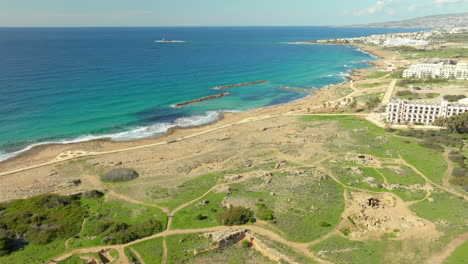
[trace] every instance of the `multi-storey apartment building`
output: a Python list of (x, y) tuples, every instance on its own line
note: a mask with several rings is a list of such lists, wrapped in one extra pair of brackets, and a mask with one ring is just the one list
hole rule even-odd
[(446, 101), (442, 101), (440, 104), (436, 104), (420, 102), (409, 102), (405, 100), (394, 100), (387, 104), (386, 113), (386, 121), (392, 123), (419, 123), (429, 125), (433, 123), (438, 117), (448, 117), (461, 114), (468, 111), (468, 105), (464, 104), (454, 103), (452, 104)]
[(403, 78), (416, 78), (421, 79), (428, 78), (455, 79), (468, 80), (468, 64), (462, 63), (455, 64), (444, 62), (440, 62), (438, 63), (428, 63), (413, 65), (408, 69), (403, 72)]

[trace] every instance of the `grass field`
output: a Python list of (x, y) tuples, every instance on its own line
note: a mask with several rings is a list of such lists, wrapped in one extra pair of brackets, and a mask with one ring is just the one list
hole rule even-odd
[(406, 166), (397, 164), (387, 164), (382, 168), (376, 169), (385, 176), (390, 184), (399, 184), (403, 185), (408, 186), (416, 184), (424, 185), (426, 182), (421, 176), (416, 173), (410, 168)]
[(420, 50), (407, 50), (401, 52), (401, 54), (405, 57), (410, 59), (411, 58), (466, 58), (468, 53), (466, 48), (445, 48), (447, 49), (435, 50), (424, 51)]
[(0, 258), (0, 263), (17, 264), (31, 264), (42, 263), (47, 261), (65, 251), (64, 240), (57, 240), (45, 245), (29, 245), (22, 250), (14, 252), (8, 256)]
[(364, 77), (367, 79), (376, 79), (381, 78), (389, 74), (389, 72), (375, 71), (377, 72), (375, 72), (370, 75)]
[(445, 240), (441, 239), (442, 241), (447, 243), (453, 236), (466, 231), (466, 223), (468, 220), (468, 203), (449, 193), (443, 191), (435, 190), (430, 197), (433, 201), (426, 200), (417, 204), (411, 206), (410, 209), (416, 213), (419, 216), (435, 223), (437, 227), (437, 229), (445, 233)]
[(468, 263), (467, 253), (468, 251), (468, 241), (467, 241), (464, 243), (458, 248), (455, 251), (450, 257), (443, 262), (443, 264), (459, 264)]
[(377, 87), (383, 85), (384, 85), (384, 83), (374, 82), (376, 83), (371, 83), (359, 84), (360, 87), (367, 88), (372, 88)]
[(74, 255), (62, 261), (58, 262), (58, 264), (86, 264), (87, 261), (81, 258), (77, 255)]
[(221, 249), (215, 249), (196, 256), (194, 252), (198, 252), (213, 248), (212, 242), (198, 234), (192, 234), (190, 235), (179, 235), (167, 237), (168, 256), (167, 263), (179, 264), (184, 263), (192, 263), (203, 264), (207, 263), (212, 264), (216, 263), (237, 264), (243, 263), (244, 264), (256, 264), (260, 263), (265, 264), (271, 264), (276, 263), (265, 257), (252, 248), (243, 248), (238, 245), (233, 245), (229, 247)]
[(365, 104), (370, 98), (379, 97), (377, 98), (382, 98), (383, 96), (383, 92), (378, 92), (376, 93), (371, 93), (363, 95), (357, 97), (357, 99), (360, 103)]
[(161, 263), (163, 254), (163, 248), (162, 244), (163, 242), (163, 238), (157, 238), (149, 240), (130, 246), (139, 253), (143, 260), (146, 264), (157, 263)]
[[(219, 225), (217, 218), (220, 213), (226, 209), (218, 205), (227, 194), (223, 194), (211, 192), (206, 196), (198, 201), (183, 209), (177, 212), (174, 216), (172, 225), (171, 229), (180, 229), (201, 228), (215, 226)], [(203, 201), (208, 201), (208, 204), (199, 204)], [(198, 214), (202, 216), (202, 219), (197, 219)]]
[[(168, 190), (164, 190), (168, 195), (160, 199), (156, 199), (156, 203), (161, 206), (173, 209), (180, 205), (192, 200), (200, 196), (206, 192), (211, 188), (216, 185), (218, 180), (219, 174), (207, 174), (185, 182), (174, 189)], [(161, 192), (161, 190), (156, 190), (157, 192)]]
[(104, 219), (109, 219), (115, 222), (121, 222), (130, 225), (143, 222), (152, 219), (160, 220), (164, 229), (167, 224), (167, 216), (160, 210), (156, 208), (142, 205), (138, 205), (118, 199), (111, 199), (106, 202), (105, 203), (103, 198), (95, 200), (82, 198), (83, 205), (88, 208), (91, 213), (84, 226), (83, 231), (78, 237), (70, 239), (69, 244), (71, 248), (79, 248), (93, 246), (102, 245), (102, 237), (93, 235), (94, 228), (98, 222)]
[[(343, 192), (342, 187), (330, 178), (321, 180), (314, 178), (315, 170), (304, 170), (304, 174), (296, 175), (287, 173), (277, 174), (273, 174), (270, 183), (266, 184), (257, 180), (252, 180), (241, 184), (233, 185), (234, 191), (231, 195), (233, 200), (250, 207), (257, 211), (255, 204), (263, 204), (269, 209), (273, 210), (275, 219), (269, 222), (273, 230), (278, 232), (287, 239), (298, 242), (306, 242), (311, 241), (327, 233), (340, 222), (340, 216), (344, 209)], [(330, 225), (325, 227), (319, 224), (324, 221)]]
[(167, 263), (187, 263), (192, 262), (195, 257), (194, 255), (194, 251), (200, 251), (214, 247), (209, 240), (200, 236), (200, 234), (191, 234), (189, 235), (180, 235), (170, 236), (166, 238), (167, 244), (168, 254), (167, 259)]
[[(425, 261), (433, 252), (434, 246), (430, 244), (416, 240), (404, 241), (393, 240), (383, 237), (379, 240), (353, 241), (343, 237), (335, 235), (310, 248), (310, 249), (316, 253), (321, 253), (321, 257), (336, 264), (363, 263), (425, 263)], [(402, 250), (410, 250), (418, 253), (412, 254), (402, 254)]]

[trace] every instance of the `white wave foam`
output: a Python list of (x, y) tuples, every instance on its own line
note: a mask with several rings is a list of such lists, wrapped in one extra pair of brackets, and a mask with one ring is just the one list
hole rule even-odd
[(329, 75), (325, 75), (318, 78), (328, 78), (333, 77), (335, 76), (331, 74)]
[(173, 40), (169, 41), (165, 40), (157, 40), (153, 42), (160, 43), (184, 43), (187, 41)]
[(378, 57), (373, 54), (363, 50), (359, 48), (356, 48), (356, 50), (368, 55), (373, 58), (378, 59), (380, 58)]
[(341, 77), (349, 77), (350, 75), (350, 73), (348, 72), (342, 72), (338, 73), (338, 76)]
[(182, 128), (201, 126), (215, 121), (219, 119), (222, 113), (236, 113), (241, 111), (231, 110), (225, 110), (221, 111), (210, 111), (203, 115), (197, 115), (179, 118), (172, 122), (158, 123), (152, 125), (144, 126), (131, 127), (125, 131), (106, 134), (89, 134), (73, 138), (69, 138), (51, 141), (46, 141), (32, 144), (18, 151), (10, 152), (0, 151), (0, 162), (9, 159), (38, 146), (50, 144), (63, 144), (76, 143), (100, 139), (110, 139), (114, 141), (127, 141), (153, 137), (160, 135), (166, 132), (171, 128), (178, 127), (184, 127)]

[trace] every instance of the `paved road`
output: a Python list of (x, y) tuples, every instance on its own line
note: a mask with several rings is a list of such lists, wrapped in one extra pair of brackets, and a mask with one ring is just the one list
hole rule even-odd
[(397, 81), (398, 81), (397, 79), (393, 79), (388, 88), (382, 100), (382, 104), (387, 104), (390, 100), (393, 94), (396, 87)]

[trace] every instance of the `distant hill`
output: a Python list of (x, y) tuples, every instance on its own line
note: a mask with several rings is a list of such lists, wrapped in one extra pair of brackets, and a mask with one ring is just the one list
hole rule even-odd
[(429, 16), (418, 18), (406, 20), (377, 23), (356, 25), (338, 26), (341, 27), (358, 27), (393, 28), (435, 28), (443, 26), (452, 26), (456, 27), (461, 26), (468, 26), (468, 13), (462, 13), (458, 14), (450, 14)]

